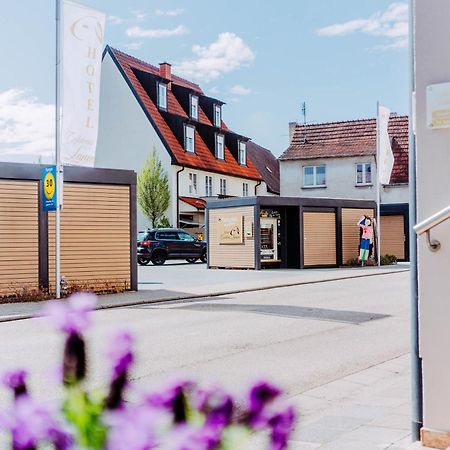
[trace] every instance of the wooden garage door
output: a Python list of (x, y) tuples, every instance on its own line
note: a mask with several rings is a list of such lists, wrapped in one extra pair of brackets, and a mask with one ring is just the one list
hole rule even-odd
[[(255, 268), (255, 254), (253, 230), (254, 226), (254, 206), (248, 207), (224, 208), (209, 210), (209, 235), (208, 239), (209, 253), (209, 266), (214, 267), (239, 268)], [(243, 236), (243, 244), (231, 245), (221, 245), (219, 237), (219, 220), (229, 217), (242, 218), (244, 230), (249, 228), (252, 232), (250, 236)]]
[(389, 254), (394, 255), (401, 260), (405, 260), (405, 247), (404, 224), (404, 215), (390, 215), (388, 216), (380, 216), (381, 226), (380, 230), (381, 234), (381, 255)]
[(358, 258), (358, 250), (360, 237), (359, 232), (359, 228), (357, 225), (358, 220), (364, 215), (371, 217), (374, 217), (374, 209), (342, 208), (342, 244), (343, 262), (344, 264), (351, 259)]
[[(71, 283), (101, 291), (122, 287), (130, 289), (130, 212), (129, 187), (125, 186), (70, 183), (64, 183), (64, 207), (61, 217), (61, 274)], [(55, 214), (51, 213), (49, 217), (49, 268), (50, 286), (53, 291), (55, 283)]]
[(304, 234), (304, 266), (329, 265), (336, 265), (336, 216), (334, 212), (303, 212)]
[(34, 289), (38, 288), (38, 262), (39, 258), (38, 251), (38, 183), (33, 181), (14, 181), (0, 180), (0, 296), (13, 294), (24, 288)]

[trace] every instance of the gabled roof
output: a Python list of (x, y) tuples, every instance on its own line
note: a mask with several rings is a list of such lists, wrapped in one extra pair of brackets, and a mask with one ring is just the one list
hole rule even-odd
[[(376, 119), (364, 119), (360, 120), (304, 125), (296, 124), (291, 144), (280, 157), (280, 161), (295, 160), (304, 160), (322, 158), (334, 158), (376, 155)], [(408, 147), (409, 143), (408, 116), (401, 116), (391, 115), (388, 126), (388, 132), (392, 141), (392, 147), (395, 161), (390, 184), (408, 183)]]
[(199, 210), (204, 210), (206, 205), (206, 200), (199, 198), (180, 196), (179, 199), (185, 203), (186, 203), (193, 207), (198, 209)]
[(280, 185), (279, 162), (277, 158), (267, 149), (258, 145), (253, 142), (247, 142), (247, 152), (249, 157), (261, 175), (267, 186), (268, 191), (280, 195)]
[[(225, 145), (225, 160), (217, 160), (196, 130), (195, 137), (195, 153), (186, 152), (177, 139), (166, 120), (148, 94), (136, 75), (139, 71), (159, 77), (160, 73), (159, 68), (112, 48), (107, 46), (104, 52), (108, 52), (119, 69), (139, 103), (161, 139), (172, 158), (173, 164), (234, 176), (258, 180), (262, 178), (250, 160), (245, 166), (238, 163), (229, 150)], [(172, 91), (168, 88), (168, 113), (180, 117), (189, 118)], [(172, 74), (172, 84), (188, 89), (200, 96), (205, 95), (200, 87), (196, 84)], [(209, 126), (213, 126), (205, 113), (199, 105), (199, 123)], [(223, 122), (222, 128), (225, 133), (228, 129)]]

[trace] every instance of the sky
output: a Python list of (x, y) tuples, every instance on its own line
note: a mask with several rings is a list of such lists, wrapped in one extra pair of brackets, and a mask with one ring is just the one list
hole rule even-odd
[[(306, 122), (313, 123), (375, 117), (377, 100), (399, 114), (408, 113), (408, 3), (382, 0), (280, 0), (276, 1), (248, 0), (217, 2), (206, 0), (85, 0), (81, 2), (101, 10), (107, 15), (105, 43), (155, 65), (165, 61), (172, 64), (174, 73), (199, 83), (205, 93), (224, 101), (223, 117), (229, 127), (272, 151), (277, 157), (288, 147), (288, 124), (293, 121), (304, 122), (300, 107), (306, 102)], [(55, 0), (0, 0), (0, 46), (1, 52), (0, 93), (0, 161), (36, 162), (49, 161), (54, 151), (55, 45)]]

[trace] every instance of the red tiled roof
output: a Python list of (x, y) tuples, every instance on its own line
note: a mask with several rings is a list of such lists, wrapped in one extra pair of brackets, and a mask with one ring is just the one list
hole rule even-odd
[(275, 194), (280, 194), (280, 185), (279, 162), (275, 156), (267, 149), (258, 145), (253, 142), (247, 142), (247, 153), (253, 163), (263, 178), (267, 185), (267, 190)]
[[(155, 125), (166, 144), (175, 164), (179, 165), (233, 176), (258, 180), (262, 178), (250, 160), (246, 166), (241, 165), (236, 161), (227, 147), (225, 145), (225, 160), (217, 160), (201, 138), (197, 131), (195, 135), (195, 153), (186, 152), (177, 139), (155, 104), (139, 81), (133, 70), (137, 70), (159, 76), (160, 72), (158, 68), (117, 50), (110, 47), (106, 47), (110, 53), (120, 66), (143, 106)], [(172, 92), (168, 89), (168, 112), (187, 118), (188, 116)], [(200, 95), (204, 95), (200, 87), (196, 84), (172, 74), (172, 83), (192, 90)], [(211, 122), (199, 106), (199, 122), (211, 126)], [(227, 130), (226, 126), (222, 127)]]
[[(331, 158), (376, 155), (376, 119), (359, 120), (306, 125), (296, 125), (292, 141), (289, 147), (280, 157), (280, 161), (325, 158)], [(408, 183), (408, 147), (409, 143), (408, 116), (399, 116), (391, 115), (388, 126), (388, 132), (392, 140), (392, 147), (395, 160), (391, 178), (390, 184)]]
[(204, 210), (206, 205), (206, 200), (199, 198), (180, 196), (179, 199), (184, 202), (200, 210)]

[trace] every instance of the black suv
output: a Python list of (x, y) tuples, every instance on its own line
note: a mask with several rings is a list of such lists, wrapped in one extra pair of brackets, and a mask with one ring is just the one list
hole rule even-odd
[(207, 259), (207, 246), (206, 242), (198, 240), (195, 236), (181, 229), (171, 228), (162, 228), (158, 229), (153, 229), (146, 232), (139, 232), (137, 247), (138, 263), (141, 265), (147, 265), (150, 261), (155, 265), (163, 265), (167, 259), (184, 259), (190, 263), (193, 263), (199, 259), (205, 263)]

